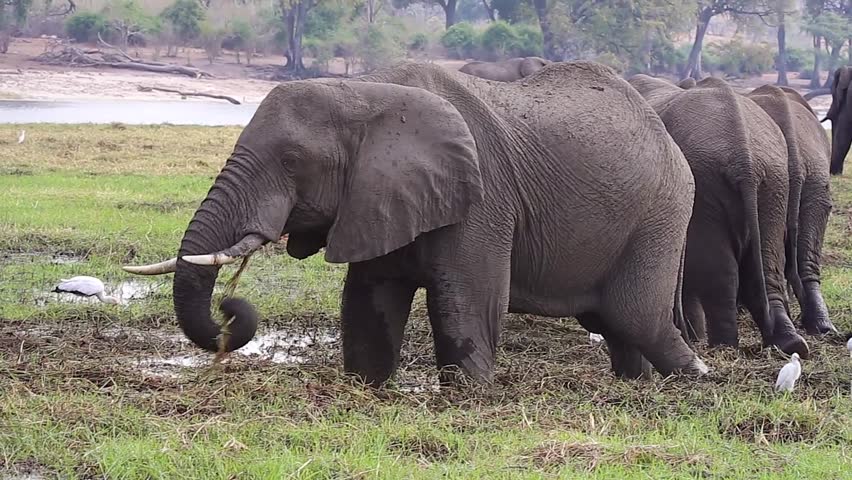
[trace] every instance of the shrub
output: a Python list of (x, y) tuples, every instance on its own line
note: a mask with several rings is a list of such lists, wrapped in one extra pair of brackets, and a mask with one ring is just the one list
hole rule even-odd
[(470, 23), (465, 22), (461, 22), (450, 27), (443, 35), (441, 41), (442, 45), (449, 50), (453, 57), (463, 59), (471, 56), (477, 45), (478, 36), (476, 31)]
[(486, 56), (494, 58), (505, 57), (507, 52), (511, 52), (511, 47), (520, 41), (514, 30), (508, 23), (502, 21), (498, 21), (490, 24), (483, 32), (481, 36), (481, 44)]
[(408, 51), (425, 51), (429, 44), (429, 39), (428, 35), (422, 32), (418, 32), (412, 36), (408, 44)]
[(375, 24), (370, 24), (361, 38), (360, 52), (359, 56), (364, 70), (368, 72), (393, 64), (403, 56), (403, 52), (401, 46), (394, 40), (385, 27)]
[(220, 55), (222, 48), (222, 40), (226, 37), (227, 33), (224, 28), (214, 25), (207, 21), (206, 21), (200, 25), (200, 33), (198, 37), (203, 48), (211, 65), (214, 63), (215, 58)]
[(511, 47), (512, 55), (517, 56), (540, 56), (543, 52), (543, 37), (539, 27), (522, 24), (513, 26), (515, 33), (515, 40)]
[(788, 48), (786, 52), (787, 54), (787, 71), (809, 71), (813, 69), (813, 52), (810, 50), (794, 48)]
[(108, 28), (107, 21), (103, 14), (83, 11), (75, 14), (67, 19), (65, 26), (67, 34), (77, 42), (86, 42), (95, 40), (98, 33), (105, 34)]
[(707, 62), (703, 56), (702, 59), (709, 71), (711, 65), (723, 73), (734, 76), (755, 76), (772, 70), (774, 66), (775, 52), (771, 47), (765, 45), (751, 44), (745, 44), (739, 40), (734, 40), (727, 44), (719, 45), (710, 45), (707, 50), (708, 55)]

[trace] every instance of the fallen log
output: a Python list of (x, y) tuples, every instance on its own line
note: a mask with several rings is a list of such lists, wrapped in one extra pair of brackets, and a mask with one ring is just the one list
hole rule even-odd
[(148, 63), (128, 62), (98, 62), (94, 66), (106, 66), (114, 68), (153, 72), (156, 73), (168, 73), (184, 75), (194, 78), (199, 78), (203, 76), (211, 76), (195, 69), (176, 65), (169, 65), (165, 64), (159, 65), (153, 65)]
[(97, 67), (105, 67), (162, 73), (180, 74), (194, 78), (207, 77), (213, 77), (213, 75), (194, 68), (156, 62), (140, 61), (134, 60), (125, 53), (118, 50), (119, 54), (103, 52), (99, 50), (81, 50), (70, 45), (57, 52), (53, 51), (46, 52), (38, 56), (39, 61), (50, 64), (61, 65), (77, 65)]
[(181, 95), (182, 97), (191, 96), (203, 97), (224, 100), (236, 105), (240, 105), (242, 103), (231, 97), (223, 95), (202, 93), (200, 92), (184, 92), (177, 90), (167, 88), (153, 87), (138, 85), (137, 87), (139, 91), (145, 92), (158, 91), (169, 93), (175, 93)]
[(821, 89), (816, 89), (809, 92), (802, 96), (806, 100), (810, 100), (816, 97), (826, 95), (831, 95), (831, 88), (819, 88)]

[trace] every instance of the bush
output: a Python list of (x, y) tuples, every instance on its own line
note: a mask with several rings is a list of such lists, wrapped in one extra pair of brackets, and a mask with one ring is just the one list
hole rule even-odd
[(505, 57), (507, 52), (511, 52), (511, 47), (519, 43), (519, 39), (513, 28), (507, 23), (502, 21), (498, 21), (490, 24), (483, 32), (481, 36), (481, 44), (485, 55), (494, 59)]
[(370, 24), (367, 28), (361, 39), (360, 52), (359, 56), (364, 70), (368, 72), (393, 64), (403, 56), (403, 52), (401, 46), (392, 37), (385, 27), (375, 24)]
[(212, 66), (216, 57), (220, 55), (222, 48), (222, 42), (228, 32), (223, 28), (206, 21), (200, 25), (200, 33), (198, 37), (202, 47), (205, 51), (209, 62)]
[(429, 44), (429, 39), (428, 35), (422, 32), (418, 32), (412, 36), (408, 44), (408, 51), (425, 51)]
[(97, 37), (97, 33), (105, 34), (108, 29), (108, 23), (104, 15), (93, 12), (80, 12), (73, 15), (67, 19), (65, 26), (67, 34), (77, 42), (85, 42), (94, 41)]
[(512, 56), (541, 56), (543, 53), (543, 37), (539, 27), (524, 24), (514, 26), (516, 40), (511, 46)]
[(813, 69), (813, 53), (811, 50), (794, 48), (787, 48), (787, 71), (809, 71)]
[(471, 24), (466, 22), (461, 22), (450, 27), (443, 35), (441, 41), (442, 45), (449, 50), (452, 56), (459, 59), (463, 59), (471, 56), (477, 45), (477, 32)]
[(731, 76), (755, 76), (772, 70), (774, 66), (775, 52), (771, 47), (765, 45), (751, 44), (745, 44), (739, 40), (734, 40), (727, 44), (721, 45), (710, 45), (707, 49), (707, 56), (702, 56), (702, 60), (707, 70), (717, 70)]

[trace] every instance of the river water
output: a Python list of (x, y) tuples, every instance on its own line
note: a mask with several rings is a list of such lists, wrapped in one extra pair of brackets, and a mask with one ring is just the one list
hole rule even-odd
[(90, 123), (99, 124), (120, 123), (141, 125), (148, 124), (202, 125), (209, 126), (238, 125), (243, 127), (250, 121), (259, 104), (248, 104), (234, 105), (226, 102), (198, 101), (132, 101), (128, 100), (100, 101), (12, 101), (0, 101), (0, 124), (19, 123), (52, 123), (73, 124)]
[[(168, 123), (178, 125), (196, 125), (215, 126), (232, 125), (245, 126), (253, 116), (259, 103), (235, 105), (226, 102), (198, 101), (127, 101), (123, 100), (103, 101), (13, 101), (0, 101), (0, 124), (35, 123), (59, 123), (72, 124), (91, 123), (100, 124), (119, 123), (143, 125)], [(816, 112), (820, 120), (825, 116), (826, 110), (817, 108)], [(822, 127), (830, 129), (830, 122), (824, 122)]]

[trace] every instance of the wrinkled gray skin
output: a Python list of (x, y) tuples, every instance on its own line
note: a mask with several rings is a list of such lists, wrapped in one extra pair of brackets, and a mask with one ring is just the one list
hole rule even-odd
[(539, 57), (518, 57), (502, 61), (494, 62), (486, 62), (476, 61), (468, 63), (459, 69), (460, 72), (475, 76), (484, 79), (505, 82), (510, 82), (528, 77), (550, 63), (550, 61)]
[[(325, 249), (326, 261), (349, 264), (342, 296), (341, 316), (344, 369), (377, 386), (397, 369), (404, 330), (416, 288), (425, 287), (437, 362), (445, 382), (454, 366), (480, 382), (491, 378), (503, 315), (507, 311), (559, 317), (577, 316), (586, 329), (603, 334), (610, 348), (614, 372), (630, 378), (650, 373), (648, 359), (659, 372), (706, 372), (706, 367), (683, 339), (673, 317), (682, 269), (682, 253), (695, 188), (688, 165), (658, 118), (637, 93), (609, 69), (592, 63), (553, 64), (529, 78), (528, 86), (494, 83), (429, 65), (409, 64), (356, 80), (312, 80), (283, 83), (270, 92), (240, 136), (232, 154), (188, 226), (180, 248), (173, 289), (176, 316), (185, 334), (197, 345), (212, 351), (219, 330), (210, 315), (211, 295), (219, 268), (188, 264), (182, 256), (226, 250), (248, 234), (273, 242), (288, 233), (287, 252), (300, 260)], [(236, 316), (231, 329), (252, 323)]]
[(801, 95), (794, 90), (767, 85), (751, 91), (747, 96), (767, 112), (780, 128), (786, 139), (788, 154), (789, 193), (787, 215), (785, 275), (802, 309), (801, 322), (809, 334), (823, 334), (836, 331), (829, 317), (828, 310), (820, 290), (820, 264), (822, 244), (832, 205), (829, 180), (829, 159), (831, 148), (828, 139), (815, 114)]
[(844, 66), (837, 69), (834, 73), (834, 80), (831, 88), (832, 94), (832, 103), (828, 112), (822, 122), (829, 119), (832, 125), (831, 132), (832, 139), (830, 169), (830, 175), (842, 175), (845, 159), (852, 144), (852, 98), (849, 94), (849, 88), (852, 81), (852, 67)]
[(776, 345), (787, 353), (796, 352), (805, 359), (808, 354), (807, 342), (795, 331), (787, 309), (784, 269), (784, 243), (788, 195), (787, 148), (783, 134), (773, 120), (755, 102), (733, 91), (724, 81), (711, 78), (703, 80), (688, 89), (644, 75), (636, 75), (629, 81), (649, 102), (658, 113), (689, 163), (696, 181), (696, 198), (687, 239), (684, 291), (684, 311), (694, 339), (706, 336), (710, 345), (738, 345), (737, 306), (741, 303), (749, 310), (761, 333), (764, 345)]

